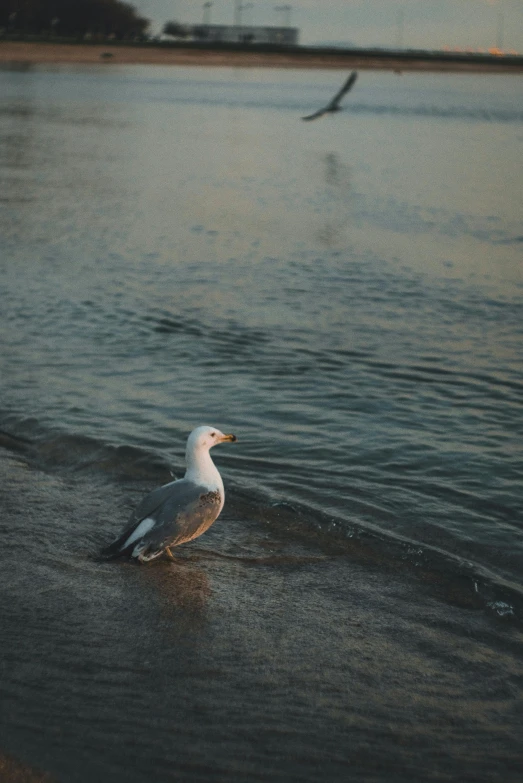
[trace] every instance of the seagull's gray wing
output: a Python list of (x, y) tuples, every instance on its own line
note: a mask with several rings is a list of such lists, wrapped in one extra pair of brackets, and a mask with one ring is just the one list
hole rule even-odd
[(147, 552), (156, 557), (166, 546), (173, 546), (190, 540), (200, 534), (211, 525), (218, 513), (221, 503), (221, 498), (218, 492), (210, 492), (206, 487), (181, 479), (156, 489), (144, 498), (131, 516), (129, 522), (118, 538), (101, 553), (106, 557), (118, 557), (131, 554), (135, 557), (135, 551), (145, 560)]
[(190, 487), (195, 485), (183, 479), (170, 482), (157, 488), (144, 497), (139, 504), (133, 511), (125, 528), (132, 528), (143, 519), (151, 515), (171, 497), (176, 486), (175, 492), (181, 499), (185, 491), (189, 491)]
[(349, 76), (343, 85), (338, 92), (332, 99), (328, 106), (330, 108), (335, 108), (347, 92), (348, 93), (353, 86), (356, 81), (358, 75), (358, 71), (353, 71)]

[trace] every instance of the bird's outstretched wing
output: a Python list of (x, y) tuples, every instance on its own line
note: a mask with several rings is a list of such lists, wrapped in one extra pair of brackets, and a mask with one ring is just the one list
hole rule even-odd
[(339, 107), (339, 103), (346, 93), (353, 87), (358, 75), (358, 71), (353, 71), (340, 89), (326, 106), (312, 114), (302, 117), (302, 120), (308, 121), (316, 119), (329, 112), (337, 110)]
[(316, 119), (322, 116), (326, 113), (326, 109), (321, 109), (312, 114), (302, 117), (302, 121), (303, 120), (307, 121)]
[(353, 71), (349, 76), (346, 81), (336, 95), (332, 99), (328, 106), (330, 108), (336, 107), (344, 96), (344, 95), (348, 93), (355, 83), (358, 76), (358, 71)]

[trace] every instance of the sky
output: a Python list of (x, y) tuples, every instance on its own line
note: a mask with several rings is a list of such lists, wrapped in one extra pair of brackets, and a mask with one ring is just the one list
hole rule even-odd
[[(300, 44), (314, 44), (335, 42), (366, 46), (394, 47), (399, 44), (406, 48), (441, 49), (445, 47), (485, 49), (502, 44), (503, 49), (523, 52), (523, 0), (249, 0), (242, 0), (242, 19), (245, 24), (266, 25), (279, 25), (284, 22), (285, 12), (278, 9), (286, 5), (291, 6), (290, 15), (291, 24), (300, 29)], [(202, 23), (204, 11), (204, 0), (130, 0), (140, 13), (153, 21), (153, 32), (159, 32), (166, 21), (174, 20), (188, 24)], [(210, 22), (218, 24), (233, 24), (235, 0), (214, 0), (210, 11)]]

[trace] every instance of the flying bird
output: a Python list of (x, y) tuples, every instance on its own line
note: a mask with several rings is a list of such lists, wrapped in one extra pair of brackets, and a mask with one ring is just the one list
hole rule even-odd
[(193, 430), (187, 439), (186, 456), (186, 472), (184, 478), (166, 484), (154, 490), (144, 498), (132, 514), (128, 523), (118, 538), (101, 552), (102, 557), (113, 559), (126, 556), (135, 561), (147, 562), (158, 557), (164, 552), (174, 560), (171, 548), (190, 541), (202, 535), (218, 517), (224, 505), (224, 488), (222, 479), (210, 456), (209, 449), (220, 443), (237, 441), (236, 435), (224, 434), (218, 429), (206, 426), (200, 426)]
[(356, 81), (358, 75), (357, 71), (353, 71), (347, 79), (342, 87), (325, 107), (308, 116), (302, 117), (302, 119), (307, 121), (316, 119), (328, 113), (336, 112), (341, 110), (340, 101), (350, 90)]

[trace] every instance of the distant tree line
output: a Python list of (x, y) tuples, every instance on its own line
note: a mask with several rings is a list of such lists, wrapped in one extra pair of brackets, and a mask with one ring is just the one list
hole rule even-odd
[(0, 26), (9, 33), (28, 34), (51, 34), (61, 36), (84, 37), (88, 36), (99, 37), (132, 38), (144, 35), (149, 25), (149, 20), (139, 16), (134, 6), (121, 0), (0, 0)]
[(190, 36), (191, 32), (191, 28), (176, 21), (167, 21), (164, 26), (162, 30), (163, 34), (177, 38), (186, 38)]

